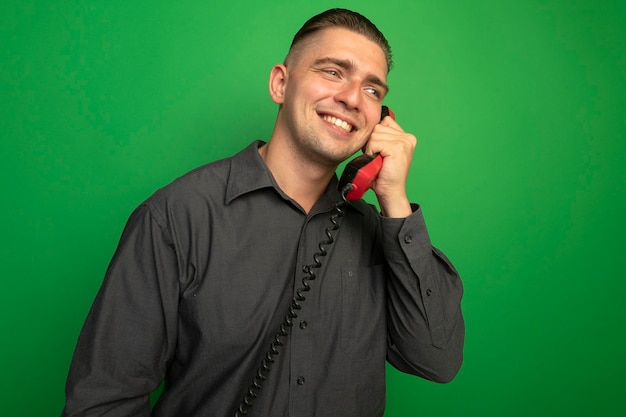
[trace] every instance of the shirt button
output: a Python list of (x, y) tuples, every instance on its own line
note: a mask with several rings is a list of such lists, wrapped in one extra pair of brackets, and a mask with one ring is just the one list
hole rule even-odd
[(297, 378), (297, 384), (300, 385), (304, 385), (305, 383), (305, 378), (301, 376)]
[(307, 321), (301, 321), (299, 325), (300, 328), (302, 329), (306, 329), (308, 325)]
[(431, 296), (432, 292), (432, 291), (431, 289), (427, 289), (426, 291), (426, 295), (429, 296)]
[(409, 244), (410, 243), (412, 242), (412, 236), (410, 235), (406, 235), (404, 238), (405, 243)]

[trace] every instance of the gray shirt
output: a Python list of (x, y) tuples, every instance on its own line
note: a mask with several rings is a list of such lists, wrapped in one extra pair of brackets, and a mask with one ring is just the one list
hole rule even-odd
[[(165, 389), (151, 414), (158, 417), (233, 416), (290, 306), (296, 289), (302, 287), (303, 265), (312, 264), (330, 222), (334, 204), (342, 199), (334, 181), (308, 214), (279, 189), (257, 151), (262, 142), (255, 142), (233, 157), (202, 166), (156, 192), (131, 215), (79, 339), (67, 382), (67, 400), (64, 415), (150, 416), (149, 395), (165, 378)], [(385, 359), (402, 371), (445, 383), (455, 376), (462, 362), (464, 327), (460, 306), (463, 287), (456, 271), (444, 255), (431, 245), (419, 206), (408, 219), (387, 219), (361, 200), (346, 206), (326, 256), (320, 257), (311, 286), (263, 386), (247, 415), (270, 417), (371, 417), (383, 415), (385, 404)]]

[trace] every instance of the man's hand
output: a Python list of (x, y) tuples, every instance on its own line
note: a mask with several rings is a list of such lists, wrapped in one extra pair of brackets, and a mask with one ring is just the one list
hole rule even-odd
[(374, 129), (365, 147), (364, 152), (371, 155), (380, 153), (383, 158), (383, 164), (377, 179), (371, 187), (377, 196), (382, 214), (387, 217), (408, 217), (412, 211), (406, 191), (406, 183), (414, 151), (417, 141), (415, 136), (405, 132), (395, 120), (387, 115)]

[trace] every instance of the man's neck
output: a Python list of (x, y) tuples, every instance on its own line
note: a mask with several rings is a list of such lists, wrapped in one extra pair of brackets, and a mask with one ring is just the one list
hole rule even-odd
[(295, 201), (308, 213), (325, 191), (334, 174), (334, 169), (330, 168), (322, 168), (303, 158), (292, 154), (289, 150), (284, 147), (278, 146), (270, 141), (259, 149), (259, 153), (282, 191)]

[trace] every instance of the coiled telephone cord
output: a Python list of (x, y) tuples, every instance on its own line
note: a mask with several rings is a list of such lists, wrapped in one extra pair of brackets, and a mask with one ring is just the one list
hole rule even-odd
[(309, 282), (315, 280), (316, 276), (313, 270), (321, 267), (322, 265), (320, 258), (326, 256), (327, 252), (326, 248), (334, 243), (333, 233), (339, 229), (340, 225), (337, 219), (343, 217), (344, 213), (342, 209), (348, 203), (346, 199), (346, 195), (352, 188), (351, 184), (347, 184), (341, 191), (343, 201), (336, 202), (333, 208), (335, 212), (330, 217), (331, 226), (328, 226), (325, 230), (326, 239), (318, 244), (319, 251), (313, 255), (313, 263), (304, 266), (303, 271), (306, 275), (301, 279), (302, 287), (298, 288), (286, 315), (282, 323), (262, 361), (261, 365), (257, 370), (250, 385), (247, 390), (233, 417), (239, 417), (247, 415), (248, 411), (261, 390), (264, 382), (267, 378), (272, 366), (275, 361), (274, 357), (280, 353), (280, 348), (284, 345), (284, 341), (289, 335), (288, 331), (293, 325), (293, 319), (298, 318), (297, 311), (302, 309), (302, 303), (306, 300), (304, 293), (311, 290), (311, 286)]

